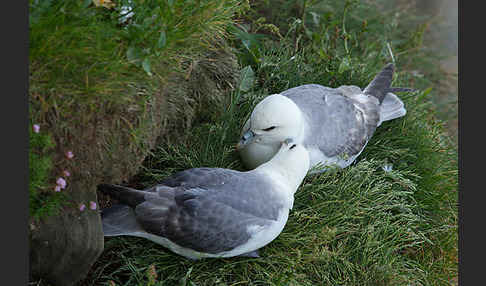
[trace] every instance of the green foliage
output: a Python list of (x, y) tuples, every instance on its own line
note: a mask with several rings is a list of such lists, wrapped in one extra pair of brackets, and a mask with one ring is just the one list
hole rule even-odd
[(458, 157), (457, 150), (452, 140), (445, 133), (443, 123), (434, 119), (431, 114), (435, 114), (430, 99), (426, 91), (421, 93), (416, 97), (406, 99), (407, 113), (401, 124), (392, 124), (386, 121), (378, 130), (361, 156), (365, 158), (373, 158), (385, 160), (397, 168), (414, 174), (417, 189), (414, 193), (414, 197), (417, 202), (417, 211), (421, 217), (419, 226), (420, 231), (427, 235), (430, 242), (414, 248), (407, 249), (407, 254), (417, 262), (417, 268), (428, 275), (424, 281), (431, 283), (435, 281), (440, 281), (441, 285), (449, 283), (450, 275), (457, 275), (457, 235), (458, 213), (457, 205), (458, 199)]
[(256, 68), (260, 64), (260, 60), (262, 48), (262, 42), (266, 35), (261, 34), (253, 33), (249, 31), (243, 26), (231, 26), (229, 29), (236, 40), (236, 44), (237, 42), (240, 64), (243, 66), (250, 66)]
[(179, 1), (154, 0), (150, 1), (136, 1), (132, 4), (127, 4), (132, 7), (133, 16), (130, 23), (126, 25), (123, 37), (127, 39), (128, 45), (127, 55), (132, 62), (142, 62), (142, 67), (150, 75), (150, 60), (153, 56), (174, 57), (178, 55), (181, 49), (196, 51), (198, 47), (210, 47), (222, 40), (225, 34), (225, 24), (229, 23), (228, 19), (241, 9), (238, 1), (207, 0), (203, 1)]
[[(180, 142), (176, 144), (170, 142), (157, 146), (150, 156), (146, 158), (141, 174), (138, 175), (137, 180), (142, 182), (146, 186), (152, 185), (171, 174), (177, 171), (204, 166), (207, 167), (218, 167), (243, 170), (243, 167), (235, 151), (236, 142), (236, 138), (239, 138), (241, 127), (244, 123), (242, 119), (250, 112), (253, 101), (248, 100), (242, 101), (240, 97), (241, 93), (237, 91), (231, 94), (231, 99), (222, 115), (218, 118), (216, 122), (202, 124), (194, 127), (188, 132), (188, 136), (184, 142)], [(245, 73), (242, 73), (242, 80), (245, 80)]]
[[(150, 93), (155, 93), (160, 81), (167, 78), (169, 73), (181, 69), (182, 61), (190, 61), (204, 51), (215, 49), (225, 36), (225, 27), (231, 23), (231, 17), (245, 8), (237, 1), (208, 0), (202, 1), (170, 1), (164, 0), (142, 1), (132, 1), (133, 17), (125, 23), (119, 24), (120, 7), (128, 1), (122, 1), (112, 10), (79, 1), (32, 1), (29, 7), (30, 16), (29, 20), (30, 36), (29, 56), (31, 67), (31, 93), (42, 99), (35, 115), (44, 114), (54, 107), (59, 114), (72, 114), (79, 122), (98, 111), (102, 105), (123, 104), (138, 104), (142, 109), (147, 100), (138, 101), (131, 87), (136, 87)], [(155, 75), (155, 79), (148, 79)]]
[(247, 92), (248, 91), (253, 87), (255, 78), (254, 73), (254, 72), (250, 66), (247, 66), (241, 70), (241, 78), (240, 83), (238, 87), (238, 90), (243, 92)]
[(53, 163), (51, 157), (50, 157), (52, 149), (55, 146), (50, 135), (44, 132), (34, 133), (29, 127), (29, 213), (32, 218), (37, 219), (56, 213), (59, 209), (64, 200), (64, 195), (60, 193), (54, 193), (53, 187), (49, 189), (50, 174), (53, 167)]
[[(30, 54), (33, 59), (68, 57), (76, 56), (70, 60), (84, 66), (88, 63), (95, 63), (103, 58), (105, 63), (102, 67), (92, 66), (88, 67), (95, 70), (101, 67), (105, 73), (107, 68), (119, 68), (123, 63), (114, 60), (128, 60), (141, 66), (144, 61), (152, 58), (167, 60), (182, 55), (181, 52), (197, 52), (202, 47), (210, 47), (224, 38), (229, 20), (235, 13), (244, 11), (245, 7), (237, 1), (208, 0), (202, 1), (176, 1), (158, 0), (136, 1), (121, 0), (115, 8), (110, 10), (102, 7), (97, 7), (78, 1), (30, 1), (30, 13), (31, 45)], [(132, 16), (127, 22), (120, 22), (120, 10), (123, 5), (131, 7)]]
[[(344, 1), (337, 3), (326, 1), (294, 1), (276, 1), (259, 1), (254, 5), (258, 9), (263, 9), (264, 13), (279, 15), (276, 19), (270, 17), (285, 36), (277, 43), (268, 35), (254, 34), (259, 25), (251, 22), (239, 29), (234, 28), (234, 36), (239, 40), (234, 43), (239, 47), (240, 64), (244, 66), (249, 65), (262, 76), (258, 82), (268, 93), (277, 92), (296, 85), (296, 82), (309, 83), (319, 83), (328, 86), (336, 86), (340, 84), (354, 84), (360, 86), (367, 84), (376, 71), (380, 70), (386, 62), (396, 61), (398, 67), (403, 59), (396, 54), (410, 48), (413, 43), (419, 44), (414, 40), (405, 47), (394, 47), (403, 41), (403, 35), (397, 33), (388, 25), (383, 25), (384, 19), (377, 14), (376, 8), (359, 1)], [(290, 5), (296, 5), (294, 9), (285, 9)], [(284, 18), (286, 24), (281, 23)], [(373, 15), (368, 18), (364, 15)], [(304, 75), (306, 80), (301, 80)], [(308, 72), (313, 69), (312, 73)]]
[[(232, 16), (245, 10), (247, 2), (214, 0), (194, 1), (148, 0), (132, 1), (133, 17), (125, 22), (120, 22), (120, 8), (131, 1), (113, 1), (117, 5), (112, 9), (95, 6), (92, 1), (29, 0), (29, 91), (30, 117), (32, 121), (41, 123), (53, 139), (63, 144), (62, 148), (85, 148), (77, 139), (86, 138), (94, 147), (79, 156), (71, 171), (76, 172), (76, 168), (84, 168), (97, 173), (91, 178), (81, 178), (89, 184), (104, 174), (99, 171), (100, 158), (116, 159), (119, 154), (113, 154), (121, 145), (136, 154), (146, 154), (148, 141), (155, 141), (153, 125), (161, 127), (161, 112), (167, 121), (174, 123), (174, 118), (189, 108), (180, 103), (193, 102), (200, 94), (189, 94), (179, 85), (172, 83), (178, 90), (162, 103), (162, 93), (166, 91), (169, 75), (188, 70), (188, 65), (202, 59), (207, 61), (194, 68), (194, 72), (202, 71), (207, 78), (225, 68), (233, 72), (228, 66), (223, 67), (207, 55), (222, 47), (227, 25), (232, 24)], [(31, 208), (48, 214), (59, 205), (64, 194), (54, 193), (46, 184), (53, 181), (52, 174), (60, 167), (49, 160), (46, 154), (32, 153), (29, 158), (32, 177), (30, 183), (36, 186), (30, 197)], [(224, 87), (232, 76), (226, 74), (217, 79), (204, 78), (207, 88), (214, 94), (216, 88)], [(188, 112), (187, 121), (192, 121), (194, 116)], [(38, 211), (30, 211), (33, 216)]]

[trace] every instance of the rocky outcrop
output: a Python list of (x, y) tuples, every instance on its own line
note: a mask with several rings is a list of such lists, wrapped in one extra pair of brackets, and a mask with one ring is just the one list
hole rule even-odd
[[(70, 211), (48, 217), (40, 223), (30, 223), (30, 266), (31, 280), (40, 280), (43, 282), (48, 282), (53, 285), (72, 285), (81, 279), (86, 275), (94, 261), (96, 260), (103, 250), (103, 237), (99, 212), (86, 207), (85, 211)], [(96, 194), (93, 192), (83, 192), (79, 199), (87, 201), (96, 201)], [(82, 188), (82, 184), (78, 183), (71, 187), (75, 190)]]

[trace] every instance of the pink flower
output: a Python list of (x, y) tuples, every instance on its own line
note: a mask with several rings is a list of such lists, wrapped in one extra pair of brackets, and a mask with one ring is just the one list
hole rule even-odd
[(34, 134), (35, 133), (39, 133), (40, 129), (40, 126), (38, 124), (34, 124), (33, 127)]
[(70, 159), (74, 157), (74, 155), (72, 151), (67, 151), (65, 154), (68, 159)]
[(64, 170), (63, 173), (64, 176), (69, 177), (71, 175), (69, 171), (68, 170)]
[(96, 203), (92, 201), (90, 201), (89, 205), (90, 203), (90, 208), (91, 210), (95, 210), (97, 207)]
[(56, 185), (55, 190), (54, 188), (55, 192), (60, 192), (61, 191), (61, 187), (58, 185)]
[(85, 207), (86, 208), (85, 204), (81, 204), (79, 208), (80, 211), (84, 211)]
[(62, 189), (64, 189), (66, 186), (66, 181), (62, 178), (61, 177), (57, 179), (56, 184)]

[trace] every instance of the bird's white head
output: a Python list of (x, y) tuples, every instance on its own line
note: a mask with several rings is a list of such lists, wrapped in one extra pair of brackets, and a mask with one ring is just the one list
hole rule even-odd
[(280, 175), (282, 180), (286, 180), (293, 192), (295, 192), (305, 177), (309, 169), (310, 161), (309, 154), (306, 148), (301, 144), (296, 143), (290, 138), (289, 138), (282, 142), (278, 151), (268, 162), (264, 163), (255, 169), (265, 171), (274, 174), (276, 173)]
[(259, 103), (255, 107), (249, 119), (244, 126), (241, 139), (237, 146), (244, 163), (248, 168), (252, 169), (271, 159), (278, 151), (282, 142), (288, 138), (293, 138), (295, 143), (302, 143), (304, 124), (302, 113), (298, 107), (291, 99), (279, 94), (274, 94), (265, 98)]

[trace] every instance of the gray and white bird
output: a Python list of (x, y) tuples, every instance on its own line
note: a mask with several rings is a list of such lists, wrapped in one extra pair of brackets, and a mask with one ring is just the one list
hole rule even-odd
[(293, 143), (288, 139), (282, 143), (276, 155), (269, 161), (250, 171), (244, 172), (220, 168), (194, 168), (176, 173), (156, 186), (143, 190), (139, 190), (116, 185), (100, 184), (97, 189), (122, 203), (102, 210), (102, 221), (104, 236), (118, 236), (125, 235), (146, 238), (165, 247), (178, 254), (191, 259), (241, 256), (258, 257), (257, 250), (274, 240), (282, 231), (288, 219), (289, 211), (293, 207), (294, 194), (306, 175), (309, 164), (309, 156), (307, 151), (302, 145)]
[(293, 137), (296, 143), (304, 145), (309, 152), (311, 173), (323, 172), (330, 166), (347, 167), (358, 157), (379, 125), (383, 122), (404, 116), (407, 113), (403, 103), (393, 92), (412, 90), (407, 88), (392, 88), (391, 84), (394, 71), (394, 64), (387, 64), (374, 78), (364, 90), (356, 86), (341, 86), (337, 88), (331, 88), (316, 84), (306, 84), (286, 90), (280, 93), (268, 96), (256, 105), (250, 117), (244, 125), (241, 135), (241, 139), (236, 147), (244, 164), (248, 169), (252, 169), (271, 159), (279, 147), (279, 142), (286, 138)]

